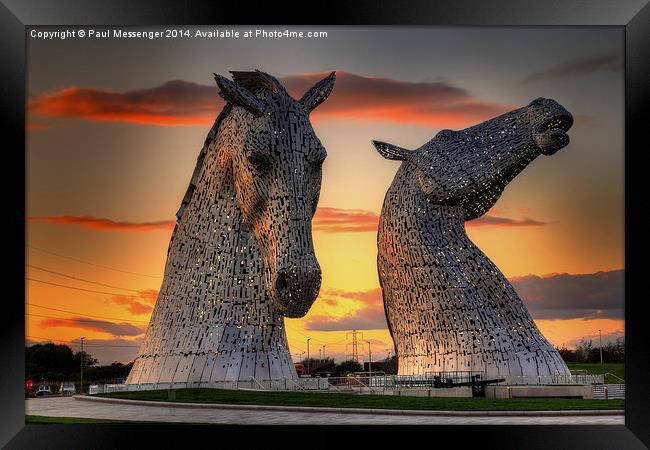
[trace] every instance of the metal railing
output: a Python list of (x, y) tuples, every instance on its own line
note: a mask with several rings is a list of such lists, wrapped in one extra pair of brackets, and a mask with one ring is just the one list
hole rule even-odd
[(259, 383), (255, 377), (251, 376), (250, 378), (263, 390), (267, 390), (266, 389), (263, 385)]
[(375, 392), (400, 389), (426, 389), (448, 387), (479, 382), (490, 382), (502, 385), (591, 385), (604, 384), (606, 375), (621, 379), (613, 374), (598, 374), (574, 373), (570, 375), (522, 376), (500, 376), (498, 380), (486, 376), (485, 372), (455, 371), (453, 372), (433, 372), (420, 375), (388, 375), (382, 372), (358, 373), (345, 377), (308, 378), (269, 380), (259, 380), (252, 377), (248, 380), (201, 382), (179, 382), (128, 384), (92, 384), (89, 390), (90, 395), (115, 392), (126, 392), (152, 390), (166, 390), (199, 388), (228, 389), (235, 390), (240, 389), (274, 391), (326, 391), (349, 392)]
[(604, 377), (606, 380), (607, 376), (610, 376), (618, 380), (624, 384), (625, 382), (626, 381), (622, 378), (612, 373), (607, 372), (607, 373), (604, 374)]
[(359, 373), (362, 375), (356, 374), (350, 374), (344, 377), (331, 377), (327, 379), (330, 387), (334, 390), (341, 392), (353, 392), (357, 391), (360, 393), (365, 392), (376, 393), (380, 390), (385, 391), (385, 383), (381, 382), (381, 376), (367, 375), (364, 373)]
[(139, 391), (162, 390), (189, 389), (202, 388), (237, 390), (263, 390), (267, 391), (326, 390), (330, 389), (326, 378), (315, 378), (299, 379), (295, 380), (287, 378), (276, 380), (259, 380), (252, 377), (247, 380), (219, 381), (207, 382), (172, 382), (152, 383), (130, 384), (94, 384), (90, 386), (89, 395), (103, 394), (117, 392), (130, 392)]
[(448, 372), (430, 372), (419, 375), (385, 375), (373, 377), (372, 382), (373, 386), (377, 386), (382, 385), (388, 389), (433, 388), (444, 387), (448, 387), (462, 383), (469, 383), (486, 380), (485, 372), (481, 371), (452, 371)]
[(505, 375), (501, 377), (505, 380), (499, 384), (512, 385), (585, 385), (602, 384), (604, 381), (604, 375), (602, 374), (575, 373), (570, 375), (551, 375), (529, 376), (517, 376)]

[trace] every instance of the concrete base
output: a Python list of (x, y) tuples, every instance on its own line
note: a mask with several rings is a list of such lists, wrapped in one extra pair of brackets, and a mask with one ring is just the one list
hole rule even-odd
[(563, 386), (558, 385), (554, 386), (486, 386), (485, 393), (487, 398), (506, 398), (529, 397), (574, 397), (586, 399), (593, 399), (593, 394), (592, 387), (587, 385), (569, 385)]
[(387, 395), (402, 396), (425, 397), (472, 397), (472, 391), (471, 387), (463, 386), (463, 387), (428, 389), (405, 389), (387, 390), (382, 394)]

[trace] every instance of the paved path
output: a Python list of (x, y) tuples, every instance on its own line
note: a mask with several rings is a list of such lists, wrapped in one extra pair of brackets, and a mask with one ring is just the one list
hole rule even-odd
[(264, 410), (228, 409), (221, 407), (208, 408), (204, 407), (177, 407), (150, 405), (121, 404), (79, 400), (68, 397), (53, 397), (49, 398), (27, 399), (26, 404), (26, 413), (32, 415), (74, 417), (172, 422), (229, 424), (423, 424), (427, 425), (444, 424), (519, 424), (523, 425), (544, 424), (575, 424), (624, 425), (624, 415), (570, 416), (443, 416), (411, 415), (407, 416), (380, 414), (373, 414)]

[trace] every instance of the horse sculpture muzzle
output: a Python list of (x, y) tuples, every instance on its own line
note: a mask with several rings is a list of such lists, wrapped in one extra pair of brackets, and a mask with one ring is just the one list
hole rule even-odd
[(272, 297), (276, 306), (284, 316), (294, 318), (303, 317), (309, 310), (316, 298), (320, 290), (321, 282), (321, 269), (316, 259), (315, 255), (312, 254), (293, 264), (280, 267), (276, 272), (275, 279), (272, 285)]
[(533, 101), (528, 107), (537, 110), (540, 108), (544, 110), (543, 121), (535, 126), (532, 137), (536, 147), (540, 150), (541, 154), (549, 156), (554, 154), (559, 150), (565, 147), (569, 144), (569, 137), (567, 132), (573, 124), (573, 116), (563, 107), (558, 103), (551, 99), (540, 98)]

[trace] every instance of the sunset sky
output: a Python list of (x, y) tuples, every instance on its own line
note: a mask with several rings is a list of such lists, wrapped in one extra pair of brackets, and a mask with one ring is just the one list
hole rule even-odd
[(292, 354), (297, 361), (311, 338), (310, 355), (318, 357), (320, 349), (339, 360), (349, 354), (347, 332), (357, 328), (370, 343), (374, 360), (383, 359), (393, 346), (385, 321), (376, 266), (376, 230), (383, 199), (399, 164), (379, 157), (371, 143), (372, 138), (416, 149), (443, 128), (460, 129), (524, 105), (538, 97), (552, 97), (573, 113), (575, 120), (569, 146), (551, 157), (539, 157), (507, 187), (502, 197), (486, 216), (466, 224), (468, 234), (511, 280), (546, 337), (555, 345), (572, 347), (583, 338), (597, 340), (600, 328), (605, 342), (624, 335), (624, 287), (623, 30), (604, 27), (558, 28), (310, 27), (329, 32), (326, 39), (171, 39), (149, 40), (84, 39), (48, 40), (28, 39), (26, 342), (70, 342), (77, 351), (79, 336), (85, 336), (88, 351), (103, 363), (132, 361), (142, 340), (160, 285), (176, 213), (209, 128), (223, 106), (212, 73), (259, 69), (278, 77), (296, 99), (327, 72), (338, 71), (332, 96), (311, 114), (313, 126), (329, 155), (325, 162), (319, 208), (313, 222), (315, 249), (323, 274), (321, 294), (305, 318), (285, 320)]

